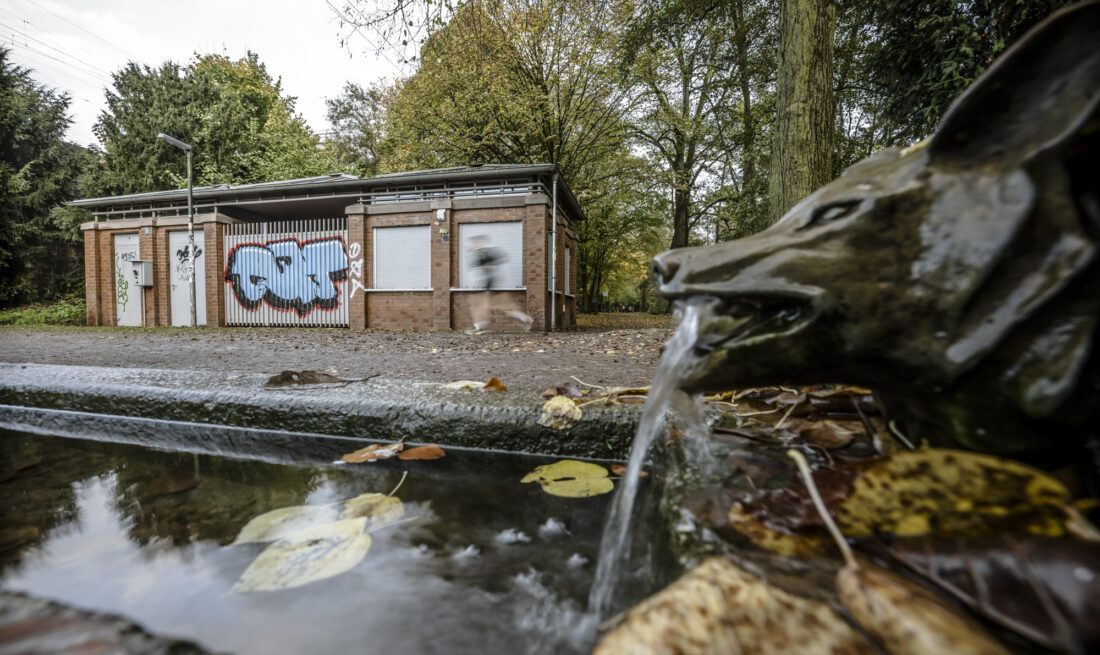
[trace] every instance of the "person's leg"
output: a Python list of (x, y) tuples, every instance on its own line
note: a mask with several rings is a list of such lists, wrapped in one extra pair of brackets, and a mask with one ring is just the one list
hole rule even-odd
[(478, 331), (487, 329), (489, 325), (490, 305), (490, 293), (488, 290), (474, 294), (471, 300), (471, 318), (473, 322), (472, 331)]
[(498, 310), (502, 311), (506, 315), (522, 323), (525, 329), (529, 330), (533, 324), (533, 319), (522, 310), (509, 294), (503, 293), (497, 293), (494, 304)]

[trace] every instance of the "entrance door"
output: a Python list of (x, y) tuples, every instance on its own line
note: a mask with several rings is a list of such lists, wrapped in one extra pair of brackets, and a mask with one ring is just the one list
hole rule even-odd
[(130, 262), (139, 258), (139, 236), (135, 234), (120, 234), (114, 236), (114, 261), (116, 293), (116, 304), (117, 326), (142, 326), (142, 288), (134, 284), (132, 269)]
[[(170, 285), (170, 299), (171, 325), (176, 326), (190, 326), (190, 288), (189, 284), (190, 266), (190, 255), (187, 231), (173, 231), (169, 233)], [(202, 230), (195, 230), (194, 235), (196, 274), (195, 278), (196, 298), (196, 325), (206, 325), (205, 286), (205, 260), (204, 235)]]

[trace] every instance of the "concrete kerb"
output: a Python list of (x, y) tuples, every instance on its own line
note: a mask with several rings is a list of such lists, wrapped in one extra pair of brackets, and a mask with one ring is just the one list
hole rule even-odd
[(640, 406), (585, 406), (581, 420), (569, 430), (554, 430), (537, 425), (543, 402), (537, 390), (509, 388), (505, 393), (448, 389), (439, 384), (377, 378), (340, 387), (310, 387), (264, 390), (265, 374), (226, 377), (216, 372), (18, 364), (0, 364), (0, 428), (153, 446), (157, 448), (279, 460), (316, 459), (319, 449), (329, 452), (347, 452), (372, 442), (434, 443), (445, 446), (594, 459), (626, 459), (640, 414)]

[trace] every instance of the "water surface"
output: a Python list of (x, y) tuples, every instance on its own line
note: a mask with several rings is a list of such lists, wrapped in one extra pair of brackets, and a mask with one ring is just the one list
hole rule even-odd
[[(389, 461), (357, 466), (332, 466), (333, 453), (319, 451), (315, 466), (293, 466), (0, 431), (0, 586), (84, 608), (122, 615), (156, 633), (191, 639), (212, 650), (239, 653), (588, 653), (596, 639), (596, 620), (585, 608), (610, 495), (586, 499), (556, 498), (519, 479), (548, 458), (452, 450), (441, 460), (426, 462)], [(296, 588), (269, 592), (234, 593), (230, 589), (265, 544), (230, 545), (243, 525), (259, 514), (292, 505), (332, 503), (368, 492), (388, 493), (406, 470), (409, 475), (396, 493), (417, 520), (377, 529), (365, 560), (347, 573)]]

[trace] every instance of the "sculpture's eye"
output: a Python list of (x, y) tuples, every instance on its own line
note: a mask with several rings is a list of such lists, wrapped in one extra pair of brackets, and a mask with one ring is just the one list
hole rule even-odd
[(853, 212), (860, 204), (860, 200), (847, 200), (849, 201), (835, 202), (819, 207), (815, 209), (809, 221), (804, 225), (796, 229), (799, 231), (807, 229), (811, 227), (825, 224), (847, 216)]

